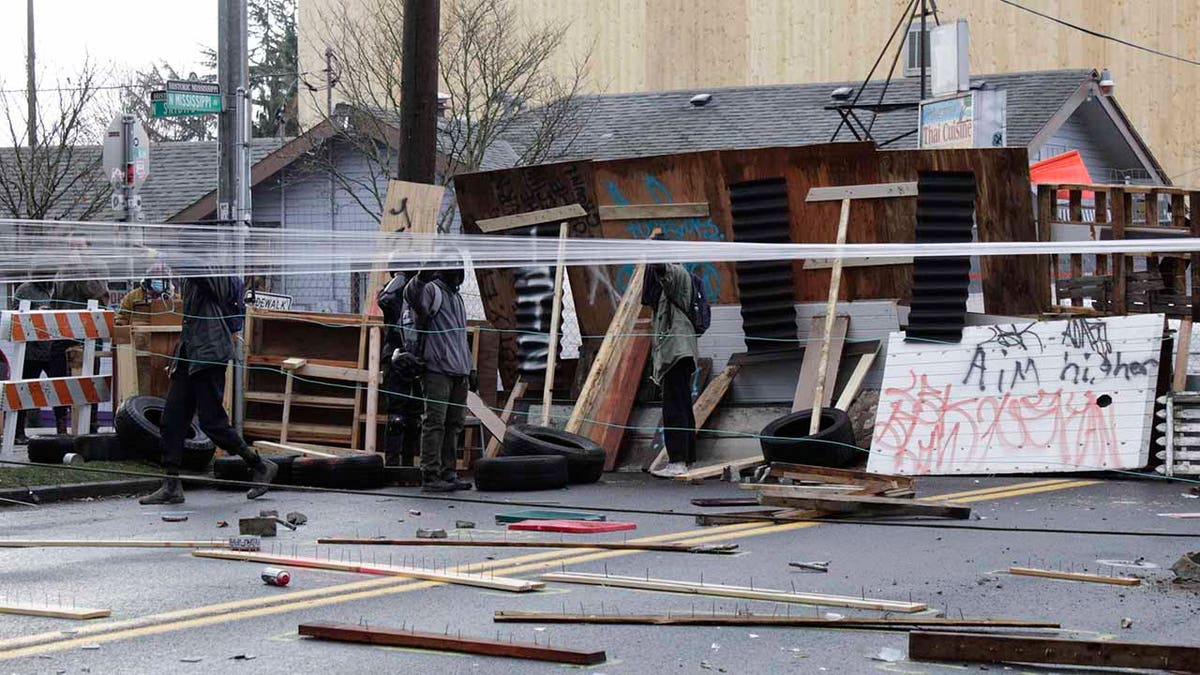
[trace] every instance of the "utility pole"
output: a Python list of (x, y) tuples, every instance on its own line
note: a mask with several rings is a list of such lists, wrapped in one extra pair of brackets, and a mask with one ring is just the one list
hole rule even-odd
[(35, 148), (37, 141), (37, 101), (35, 55), (35, 36), (33, 0), (27, 0), (27, 70), (28, 142), (31, 152)]
[[(219, 0), (218, 26), (218, 81), (225, 104), (218, 121), (219, 173), (217, 197), (217, 221), (235, 227), (237, 277), (244, 280), (244, 246), (251, 215), (249, 188), (249, 111), (247, 0)], [(234, 426), (241, 432), (243, 417), (243, 360), (239, 341), (232, 379), (232, 417)]]
[(402, 43), (400, 133), (397, 177), (401, 180), (431, 184), (436, 181), (437, 92), (438, 80), (438, 45), (440, 22), (440, 0), (404, 0), (404, 6)]

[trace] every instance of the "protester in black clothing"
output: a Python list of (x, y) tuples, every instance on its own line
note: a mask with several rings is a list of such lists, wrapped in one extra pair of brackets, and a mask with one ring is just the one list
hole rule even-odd
[(185, 502), (179, 475), (185, 437), (194, 416), (198, 416), (200, 427), (219, 448), (242, 457), (253, 470), (251, 481), (258, 484), (247, 492), (247, 499), (254, 499), (266, 493), (278, 470), (276, 464), (259, 456), (231, 426), (223, 405), (223, 389), (227, 363), (235, 357), (233, 335), (226, 320), (234, 290), (234, 280), (229, 277), (195, 277), (184, 279), (181, 290), (183, 301), (183, 324), (171, 372), (162, 425), (162, 465), (168, 476), (159, 490), (141, 499), (140, 504), (176, 504)]
[(392, 269), (391, 278), (378, 293), (377, 302), (386, 324), (381, 358), (384, 368), (383, 389), (385, 393), (385, 411), (387, 418), (384, 435), (385, 463), (389, 466), (412, 466), (415, 456), (420, 450), (421, 423), (424, 406), (420, 374), (414, 368), (406, 367), (405, 354), (415, 354), (418, 344), (408, 345), (407, 341), (420, 342), (414, 331), (414, 318), (404, 301), (403, 292), (410, 275), (403, 271)]
[[(20, 379), (38, 379), (44, 373), (46, 377), (65, 377), (69, 375), (66, 353), (69, 341), (61, 340), (27, 341), (24, 363)], [(21, 300), (30, 300), (30, 310), (46, 310), (53, 309), (54, 301), (54, 283), (48, 280), (26, 282), (17, 287), (13, 297), (13, 310), (19, 309)], [(17, 416), (15, 442), (19, 444), (27, 444), (29, 440), (25, 432), (27, 411), (18, 411)], [(54, 407), (54, 412), (57, 434), (67, 434), (67, 406)]]

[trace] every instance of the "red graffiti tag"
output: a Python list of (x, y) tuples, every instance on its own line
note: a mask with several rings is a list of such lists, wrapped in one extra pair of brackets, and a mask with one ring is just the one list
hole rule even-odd
[(995, 471), (1048, 465), (1087, 468), (1118, 465), (1118, 443), (1113, 408), (1097, 405), (1097, 394), (1091, 391), (1075, 392), (1039, 390), (1036, 394), (1015, 395), (1011, 392), (993, 395), (962, 396), (959, 392), (969, 393), (972, 388), (962, 387), (956, 392), (952, 383), (931, 387), (926, 376), (910, 371), (909, 386), (885, 388), (874, 436), (871, 450), (890, 457), (892, 471), (921, 474), (961, 471), (976, 472), (991, 460)]

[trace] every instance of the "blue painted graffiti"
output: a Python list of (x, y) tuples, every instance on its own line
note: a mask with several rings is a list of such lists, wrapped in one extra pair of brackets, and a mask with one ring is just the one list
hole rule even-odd
[[(724, 241), (724, 234), (710, 217), (694, 217), (683, 219), (640, 220), (629, 222), (626, 227), (627, 233), (634, 239), (647, 239), (656, 227), (661, 229), (665, 239), (683, 240)], [(715, 263), (709, 262), (684, 263), (685, 268), (703, 282), (706, 296), (713, 302), (720, 296), (721, 284), (719, 270)], [(647, 174), (644, 179), (647, 191), (654, 204), (674, 204), (671, 192), (654, 174)], [(632, 263), (619, 266), (614, 276), (614, 285), (623, 294), (630, 280), (634, 267)], [(629, 205), (630, 201), (613, 181), (607, 181), (605, 186), (614, 205)]]

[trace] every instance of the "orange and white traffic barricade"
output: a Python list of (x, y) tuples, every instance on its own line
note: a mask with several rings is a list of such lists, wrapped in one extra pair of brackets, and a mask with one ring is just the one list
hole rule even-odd
[(0, 411), (4, 412), (3, 448), (5, 452), (11, 451), (15, 437), (17, 411), (69, 405), (73, 407), (72, 416), (73, 431), (77, 435), (86, 433), (90, 425), (91, 405), (111, 398), (111, 377), (94, 374), (95, 340), (112, 338), (115, 314), (111, 311), (99, 309), (98, 303), (92, 300), (85, 310), (31, 310), (29, 301), (22, 301), (18, 310), (0, 312), (0, 339), (15, 343), (10, 371), (14, 375), (22, 374), (25, 360), (26, 343), (50, 340), (68, 340), (83, 344), (82, 372), (79, 376), (35, 379), (14, 379), (0, 384)]

